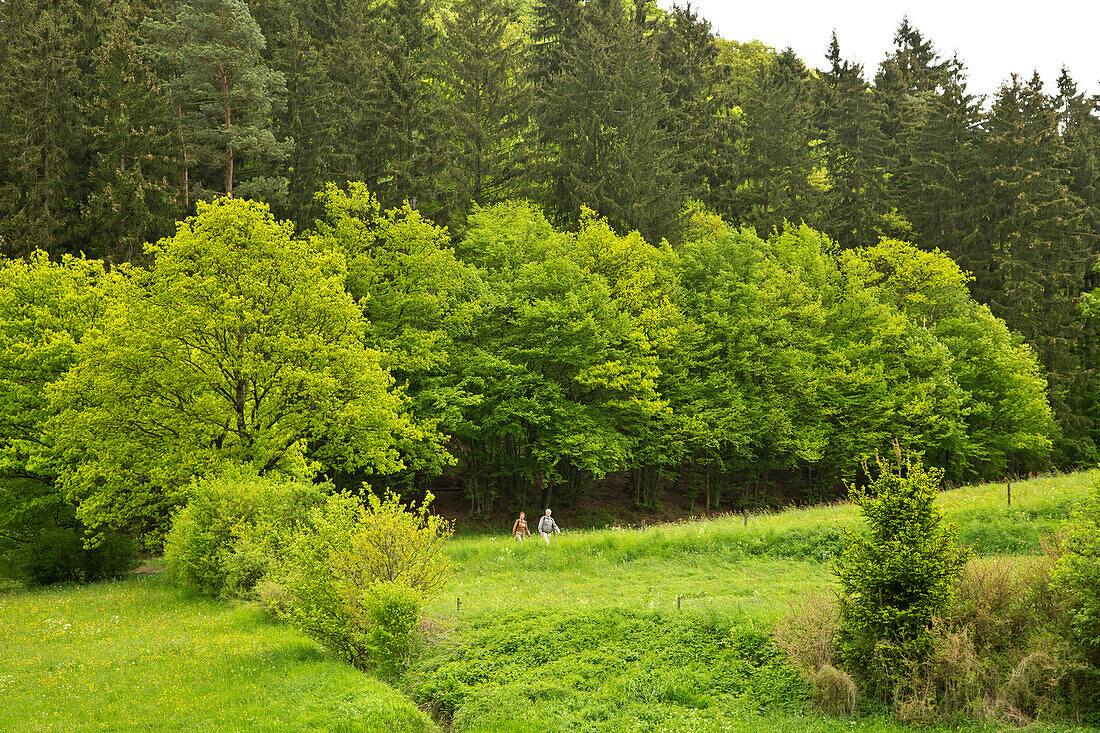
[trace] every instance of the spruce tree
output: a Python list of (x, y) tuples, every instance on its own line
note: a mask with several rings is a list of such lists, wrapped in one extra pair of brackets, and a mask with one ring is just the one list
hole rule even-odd
[(1087, 210), (1080, 198), (1070, 191), (1065, 146), (1059, 135), (1054, 104), (1042, 91), (1042, 83), (1037, 74), (1025, 82), (1015, 75), (999, 89), (987, 121), (988, 139), (984, 159), (990, 182), (990, 207), (985, 215), (982, 236), (990, 248), (986, 267), (975, 270), (975, 293), (1035, 348), (1049, 377), (1051, 403), (1066, 440), (1059, 446), (1064, 456), (1072, 459), (1075, 440), (1087, 430), (1086, 416), (1071, 407), (1079, 387), (1080, 365), (1073, 346), (1079, 335), (1079, 299), (1094, 258), (1088, 239)]
[(791, 49), (785, 49), (776, 59), (758, 72), (754, 83), (746, 89), (740, 102), (744, 113), (743, 136), (739, 146), (738, 171), (741, 178), (724, 212), (738, 223), (755, 227), (762, 235), (782, 226), (785, 220), (795, 223), (815, 221), (820, 191), (810, 180), (818, 161), (812, 143), (814, 139), (812, 98), (808, 82), (811, 74)]
[(981, 156), (983, 142), (982, 119), (982, 98), (969, 94), (962, 63), (956, 57), (951, 63), (940, 93), (912, 97), (906, 102), (901, 134), (900, 158), (907, 163), (895, 170), (891, 186), (900, 212), (912, 226), (914, 241), (926, 249), (938, 248), (948, 252), (966, 268), (980, 267), (974, 248), (983, 246), (977, 239), (987, 200)]
[(548, 88), (544, 114), (540, 120), (548, 207), (565, 226), (578, 222), (582, 207), (588, 207), (623, 230), (637, 229), (653, 241), (674, 232), (682, 200), (674, 156), (674, 147), (666, 127), (668, 113), (653, 41), (643, 30), (616, 1), (588, 4), (573, 50), (566, 55), (563, 70)]
[(46, 3), (22, 2), (0, 2), (0, 129), (0, 250), (8, 254), (24, 254), (40, 248), (52, 254), (80, 250), (82, 228), (80, 209), (85, 193), (87, 174), (87, 136), (79, 104), (86, 82), (88, 44), (80, 29), (91, 23), (90, 10), (72, 0)]
[(439, 210), (441, 195), (438, 179), (441, 163), (441, 141), (439, 121), (440, 102), (436, 81), (439, 75), (438, 34), (435, 27), (431, 0), (395, 0), (381, 9), (378, 41), (383, 51), (368, 104), (374, 138), (371, 152), (367, 158), (366, 180), (378, 196), (383, 206), (395, 206), (404, 201), (429, 213)]
[(664, 126), (676, 148), (676, 161), (686, 194), (702, 200), (707, 199), (712, 182), (714, 162), (721, 138), (719, 131), (722, 96), (719, 89), (721, 73), (718, 63), (718, 50), (710, 23), (690, 8), (674, 5), (668, 15), (662, 18), (655, 32), (658, 54), (663, 75), (663, 91), (669, 105), (669, 114)]
[(171, 234), (174, 222), (184, 217), (183, 207), (178, 197), (179, 161), (174, 157), (173, 120), (164, 82), (156, 76), (154, 63), (141, 44), (140, 31), (132, 19), (148, 14), (151, 4), (142, 0), (103, 0), (99, 5), (96, 46), (91, 57), (90, 91), (81, 101), (89, 132), (89, 193), (82, 210), (88, 230), (84, 253), (119, 262), (143, 257), (143, 245)]
[(543, 0), (534, 8), (534, 27), (530, 33), (531, 43), (528, 59), (527, 76), (533, 92), (532, 117), (535, 124), (537, 147), (531, 170), (536, 182), (536, 197), (541, 199), (547, 211), (558, 221), (567, 221), (571, 210), (571, 189), (564, 170), (557, 162), (561, 154), (559, 129), (570, 119), (569, 110), (556, 102), (555, 88), (560, 82), (567, 56), (572, 58), (582, 23), (582, 0)]
[(841, 58), (838, 40), (834, 31), (827, 56), (831, 66), (820, 75), (817, 117), (821, 132), (821, 145), (829, 178), (829, 188), (825, 198), (827, 209), (822, 225), (826, 232), (843, 245), (863, 247), (875, 244), (880, 236), (892, 233), (888, 223), (889, 207), (885, 189), (887, 176), (885, 152), (886, 141), (882, 133), (882, 110), (863, 76), (860, 64), (851, 64)]
[(447, 101), (441, 113), (447, 131), (446, 176), (451, 220), (461, 222), (471, 205), (482, 206), (515, 196), (520, 192), (520, 178), (526, 170), (528, 144), (524, 137), (528, 129), (531, 99), (530, 88), (523, 74), (523, 46), (515, 8), (510, 0), (469, 0), (456, 6), (444, 20), (443, 64), (441, 78), (443, 94)]
[(340, 106), (341, 99), (337, 93), (337, 84), (329, 73), (335, 50), (334, 14), (336, 10), (329, 2), (304, 4), (289, 0), (253, 0), (250, 4), (254, 16), (268, 42), (264, 51), (265, 63), (284, 76), (286, 83), (285, 108), (274, 120), (276, 138), (291, 142), (285, 165), (285, 174), (288, 180), (288, 195), (284, 206), (272, 206), (277, 216), (290, 216), (302, 227), (310, 225), (322, 213), (314, 197), (326, 183), (341, 178), (344, 171), (338, 169), (338, 142), (351, 134), (351, 129), (341, 126), (344, 111)]
[(331, 115), (331, 124), (334, 131), (334, 163), (337, 181), (361, 180), (376, 188), (375, 179), (379, 118), (375, 111), (374, 101), (386, 49), (382, 42), (383, 8), (377, 0), (347, 0), (334, 12), (331, 20), (321, 20), (314, 14), (311, 32), (323, 40), (324, 60), (333, 95)]
[(143, 24), (153, 52), (167, 76), (167, 87), (178, 118), (179, 153), (186, 173), (195, 172), (194, 178), (186, 176), (184, 202), (187, 207), (197, 198), (211, 198), (217, 195), (254, 197), (270, 203), (280, 203), (286, 195), (286, 177), (263, 175), (267, 161), (284, 159), (289, 147), (288, 141), (275, 139), (271, 114), (281, 106), (285, 90), (285, 77), (267, 66), (260, 55), (267, 42), (243, 0), (192, 0), (175, 2)]
[(1070, 174), (1069, 188), (1089, 209), (1089, 222), (1094, 244), (1100, 233), (1100, 96), (1086, 97), (1078, 88), (1067, 69), (1063, 67), (1057, 81), (1058, 92), (1054, 101), (1060, 135), (1066, 150), (1066, 166)]

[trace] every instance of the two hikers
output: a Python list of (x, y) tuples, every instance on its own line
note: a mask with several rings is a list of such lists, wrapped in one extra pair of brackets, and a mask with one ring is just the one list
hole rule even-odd
[[(551, 516), (551, 510), (547, 508), (544, 516), (540, 518), (537, 526), (537, 530), (540, 536), (549, 544), (551, 534), (556, 533), (560, 534), (561, 530)], [(525, 537), (530, 536), (526, 516), (524, 512), (520, 512), (519, 518), (514, 522), (511, 535), (519, 541), (523, 541)]]

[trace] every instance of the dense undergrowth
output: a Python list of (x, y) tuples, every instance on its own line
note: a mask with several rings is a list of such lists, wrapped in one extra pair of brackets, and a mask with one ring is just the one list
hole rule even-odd
[(567, 730), (571, 731), (670, 730), (705, 730), (735, 714), (739, 719), (762, 713), (798, 713), (807, 694), (798, 674), (766, 634), (735, 626), (715, 615), (692, 615), (675, 618), (659, 613), (622, 610), (518, 612), (501, 617), (488, 615), (467, 622), (461, 635), (439, 642), (409, 672), (414, 698), (431, 707), (439, 719), (452, 722), (456, 731)]

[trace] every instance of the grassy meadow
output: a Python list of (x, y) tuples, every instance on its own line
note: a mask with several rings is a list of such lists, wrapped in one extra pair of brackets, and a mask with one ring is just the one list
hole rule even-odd
[(258, 609), (184, 597), (158, 576), (145, 575), (117, 581), (0, 594), (0, 701), (0, 731), (332, 731), (357, 732), (434, 730), (428, 718), (404, 697), (377, 680), (329, 657), (314, 643), (288, 627), (272, 621)]
[[(570, 531), (554, 537), (549, 547), (537, 535), (520, 544), (507, 536), (460, 537), (448, 543), (455, 570), (450, 583), (429, 609), (433, 617), (449, 618), (510, 610), (557, 608), (577, 610), (608, 607), (675, 612), (678, 596), (681, 608), (708, 609), (766, 629), (788, 611), (791, 604), (834, 587), (829, 561), (843, 551), (845, 532), (859, 529), (858, 508), (844, 502), (820, 507), (750, 515), (747, 526), (740, 515), (627, 530), (617, 529)], [(1007, 504), (1005, 484), (982, 484), (941, 492), (940, 503), (948, 521), (959, 527), (960, 537), (980, 555), (1037, 555), (1043, 536), (1056, 530), (1077, 503), (1085, 498), (1100, 476), (1100, 470), (1066, 475), (1035, 478), (1012, 485), (1012, 507)]]
[[(471, 733), (523, 733), (529, 731), (902, 731), (882, 710), (854, 720), (836, 720), (812, 713), (798, 675), (769, 640), (768, 632), (794, 605), (835, 588), (828, 561), (842, 549), (844, 531), (859, 528), (857, 512), (846, 504), (750, 516), (747, 528), (739, 515), (639, 529), (570, 530), (547, 545), (537, 538), (519, 544), (506, 536), (461, 537), (448, 544), (454, 572), (443, 592), (428, 606), (430, 641), (394, 688), (329, 658), (317, 645), (256, 609), (188, 597), (169, 587), (161, 576), (138, 575), (123, 581), (0, 593), (0, 700), (0, 730), (404, 731), (449, 730)], [(987, 557), (1037, 554), (1043, 533), (1054, 529), (1100, 477), (1094, 472), (1014, 483), (1012, 507), (1007, 507), (1003, 483), (943, 491), (940, 504), (966, 541)]]

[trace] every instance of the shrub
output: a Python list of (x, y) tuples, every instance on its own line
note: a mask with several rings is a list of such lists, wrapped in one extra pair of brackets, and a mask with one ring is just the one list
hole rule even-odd
[(851, 488), (850, 498), (859, 508), (869, 527), (868, 536), (852, 535), (850, 546), (833, 565), (842, 587), (837, 657), (884, 701), (896, 686), (908, 660), (919, 659), (927, 653), (930, 628), (935, 617), (942, 616), (951, 600), (954, 582), (969, 554), (959, 546), (954, 529), (943, 525), (941, 510), (934, 504), (943, 472), (910, 462), (897, 473), (882, 466), (880, 475), (867, 489)]
[(292, 599), (283, 616), (293, 625), (319, 641), (334, 654), (360, 668), (373, 666), (383, 671), (394, 671), (408, 656), (422, 603), (438, 591), (445, 579), (449, 564), (442, 553), (443, 543), (452, 530), (448, 522), (429, 513), (430, 494), (420, 506), (404, 506), (392, 492), (382, 499), (370, 494), (367, 507), (352, 496), (339, 493), (311, 513), (311, 530), (298, 538), (293, 545), (283, 586)]
[(127, 535), (115, 532), (107, 532), (99, 536), (95, 545), (86, 546), (83, 532), (69, 527), (46, 526), (30, 542), (11, 548), (4, 556), (4, 573), (30, 586), (47, 585), (60, 582), (87, 582), (120, 577), (131, 571), (138, 561), (138, 545)]
[(858, 688), (847, 673), (826, 663), (805, 677), (811, 689), (811, 696), (816, 707), (829, 715), (836, 717), (850, 717), (855, 714), (858, 695)]
[(359, 621), (369, 628), (367, 643), (368, 652), (380, 670), (386, 673), (394, 673), (406, 662), (414, 646), (423, 597), (419, 592), (395, 582), (383, 582), (363, 590), (361, 607), (367, 617)]
[(830, 596), (817, 596), (807, 600), (792, 610), (792, 614), (778, 624), (774, 633), (775, 643), (786, 652), (789, 659), (807, 677), (824, 667), (834, 665), (834, 647), (839, 624), (837, 605)]
[(195, 483), (189, 503), (175, 515), (166, 541), (164, 555), (170, 578), (175, 584), (213, 596), (244, 597), (252, 591), (258, 581), (280, 564), (293, 540), (302, 530), (309, 518), (309, 510), (323, 501), (326, 488), (312, 483), (258, 475), (251, 468), (232, 466), (219, 474)]
[(1072, 619), (1073, 635), (1092, 667), (1100, 667), (1100, 484), (1088, 503), (1074, 514), (1067, 526), (1063, 540), (1064, 552), (1058, 560), (1054, 576), (1055, 584), (1068, 594), (1073, 614)]

